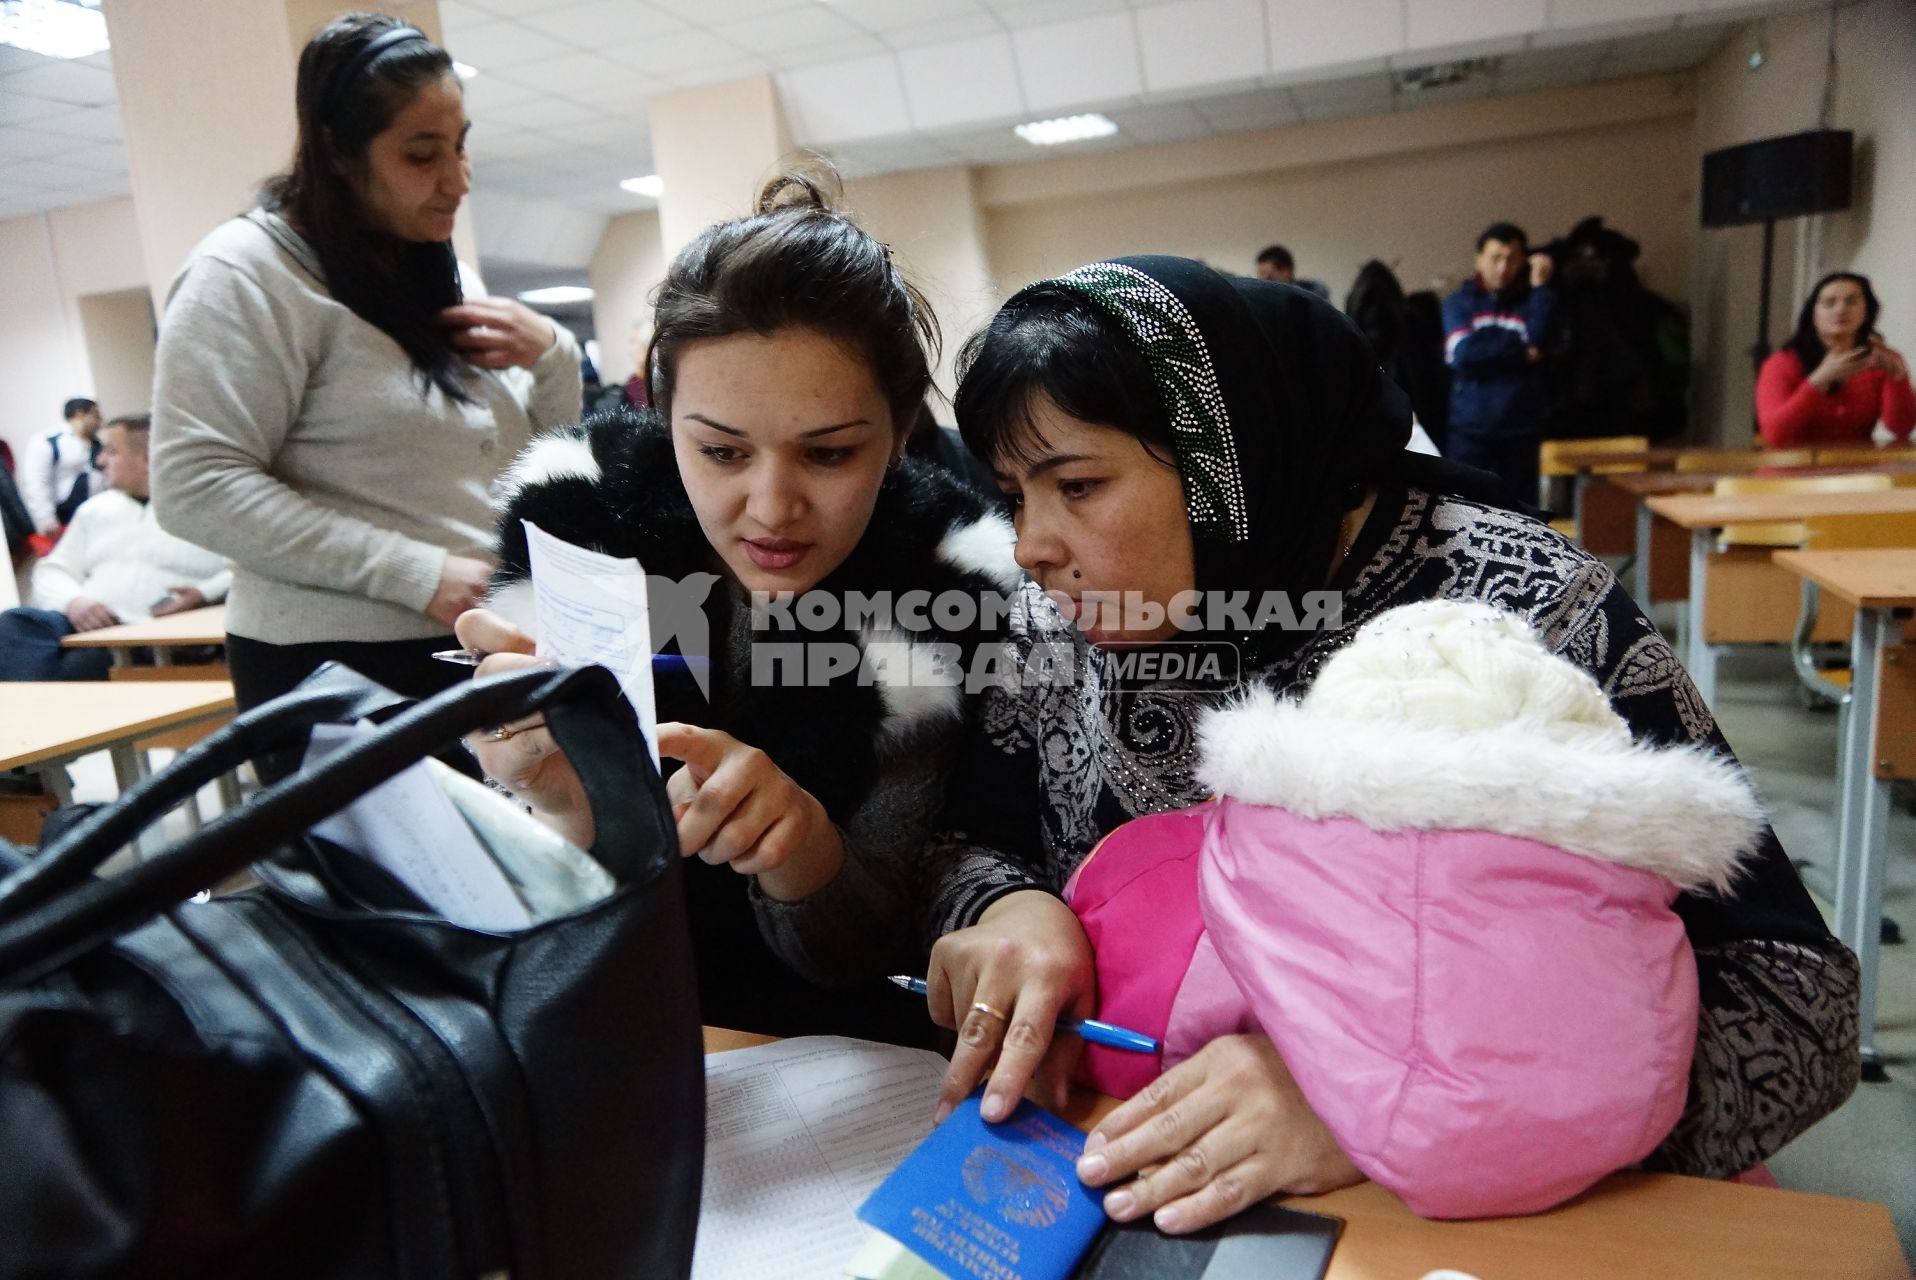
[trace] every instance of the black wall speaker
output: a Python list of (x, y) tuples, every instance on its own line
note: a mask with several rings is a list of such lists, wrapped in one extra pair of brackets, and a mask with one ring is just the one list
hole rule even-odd
[(1771, 138), (1707, 153), (1703, 158), (1702, 195), (1702, 224), (1706, 227), (1724, 227), (1846, 209), (1851, 201), (1852, 132), (1824, 130)]

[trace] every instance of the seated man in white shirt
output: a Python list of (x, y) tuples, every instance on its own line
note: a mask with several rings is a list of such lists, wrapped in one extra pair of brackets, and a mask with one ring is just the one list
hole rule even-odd
[(114, 420), (102, 430), (101, 467), (108, 487), (81, 505), (56, 549), (33, 568), (28, 607), (0, 611), (0, 680), (104, 679), (111, 659), (105, 650), (61, 648), (62, 636), (173, 613), (224, 600), (231, 576), (220, 557), (164, 532), (155, 520), (148, 501), (150, 419), (143, 415)]

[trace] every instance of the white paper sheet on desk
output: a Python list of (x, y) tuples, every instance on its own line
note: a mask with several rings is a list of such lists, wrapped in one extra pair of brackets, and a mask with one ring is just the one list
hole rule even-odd
[(706, 1169), (692, 1280), (809, 1280), (838, 1276), (871, 1232), (855, 1218), (858, 1206), (929, 1132), (945, 1061), (933, 1052), (834, 1037), (805, 1037), (707, 1056)]
[(637, 714), (655, 766), (660, 764), (656, 743), (658, 721), (651, 663), (652, 649), (646, 574), (637, 559), (613, 557), (584, 549), (545, 533), (530, 521), (522, 521), (528, 540), (529, 564), (536, 611), (538, 654), (568, 665), (603, 665), (613, 672)]

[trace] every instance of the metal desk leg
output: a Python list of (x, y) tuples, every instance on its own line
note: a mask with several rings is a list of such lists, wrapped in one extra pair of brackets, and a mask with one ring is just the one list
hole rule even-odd
[(1707, 565), (1714, 546), (1715, 530), (1700, 527), (1692, 532), (1690, 590), (1686, 613), (1685, 660), (1690, 676), (1706, 706), (1714, 707), (1716, 687), (1715, 653), (1705, 640), (1704, 623)]
[(1634, 575), (1633, 595), (1639, 607), (1647, 616), (1652, 606), (1651, 591), (1651, 552), (1653, 537), (1652, 529), (1654, 517), (1643, 497), (1638, 497), (1636, 504), (1635, 520)]
[(132, 653), (130, 647), (120, 645), (110, 648), (111, 665), (115, 667), (131, 667)]
[(1894, 622), (1891, 611), (1860, 607), (1856, 612), (1852, 651), (1852, 681), (1849, 701), (1844, 709), (1838, 779), (1839, 811), (1836, 922), (1838, 937), (1856, 953), (1860, 968), (1859, 1030), (1864, 1079), (1886, 1079), (1874, 1042), (1875, 1016), (1885, 870), (1885, 836), (1889, 813), (1889, 784), (1875, 776), (1874, 750), (1878, 718), (1878, 670), (1882, 645)]
[(63, 807), (71, 805), (73, 801), (70, 783), (64, 762), (50, 762), (32, 767), (34, 772), (57, 805)]
[(1579, 468), (1570, 478), (1571, 492), (1571, 514), (1576, 533), (1576, 539), (1580, 544), (1585, 541), (1586, 531), (1583, 519), (1585, 487), (1587, 472)]
[[(148, 773), (143, 753), (130, 743), (122, 743), (109, 749), (119, 791), (122, 797)], [(157, 852), (164, 847), (162, 821), (156, 820), (136, 838), (135, 848), (140, 856), (145, 857)]]

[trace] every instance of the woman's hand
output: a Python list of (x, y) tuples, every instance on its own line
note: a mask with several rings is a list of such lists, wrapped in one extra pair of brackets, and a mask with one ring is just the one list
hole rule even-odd
[(450, 330), (450, 343), (475, 366), (492, 369), (530, 366), (551, 348), (557, 337), (553, 322), (514, 299), (493, 297), (473, 298), (439, 312), (438, 322)]
[[(590, 848), (595, 838), (595, 826), (582, 783), (539, 716), (502, 727), (511, 734), (502, 740), (481, 732), (465, 739), (484, 772), (533, 809), (536, 816), (581, 849)], [(498, 615), (485, 610), (473, 610), (459, 616), (454, 628), (462, 646), (489, 654), (475, 669), (478, 678), (552, 663), (534, 656), (535, 641)]]
[(483, 603), (493, 570), (493, 565), (476, 558), (448, 555), (442, 568), (439, 584), (424, 612), (435, 620), (454, 626), (462, 615), (477, 608)]
[(1909, 370), (1905, 357), (1885, 342), (1880, 335), (1872, 335), (1869, 346), (1871, 363), (1893, 380), (1908, 380)]
[(1313, 1194), (1355, 1184), (1364, 1179), (1308, 1104), (1268, 1036), (1232, 1035), (1215, 1040), (1106, 1116), (1088, 1138), (1076, 1170), (1087, 1186), (1106, 1186), (1136, 1174), (1141, 1176), (1105, 1196), (1106, 1214), (1121, 1222), (1152, 1214), (1156, 1227), (1167, 1233), (1183, 1233), (1216, 1223), (1259, 1201), (1280, 1193)]
[(1093, 1004), (1095, 979), (1090, 945), (1076, 916), (1057, 896), (1036, 889), (1013, 892), (990, 904), (976, 925), (947, 934), (933, 946), (928, 971), (928, 1008), (935, 1023), (958, 1031), (958, 1043), (940, 1089), (936, 1119), (941, 1120), (990, 1072), (980, 1114), (989, 1122), (1006, 1119), (1036, 1078), (1046, 1104), (1058, 1109), (1067, 1099), (1070, 1076), (1083, 1047), (1076, 1035), (1054, 1039), (1054, 1026), (1061, 1016), (1089, 1017)]
[(838, 873), (844, 858), (842, 839), (820, 803), (774, 764), (767, 754), (720, 731), (670, 721), (658, 727), (659, 754), (685, 763), (667, 782), (683, 854), (757, 878), (760, 890), (777, 901), (797, 901), (824, 886)]
[(204, 595), (196, 586), (174, 586), (168, 588), (167, 595), (151, 610), (151, 616), (157, 618), (203, 607), (206, 603)]
[(1845, 351), (1828, 350), (1820, 364), (1807, 376), (1809, 381), (1827, 394), (1835, 384), (1842, 382), (1872, 366), (1873, 348), (1869, 346), (1855, 346)]

